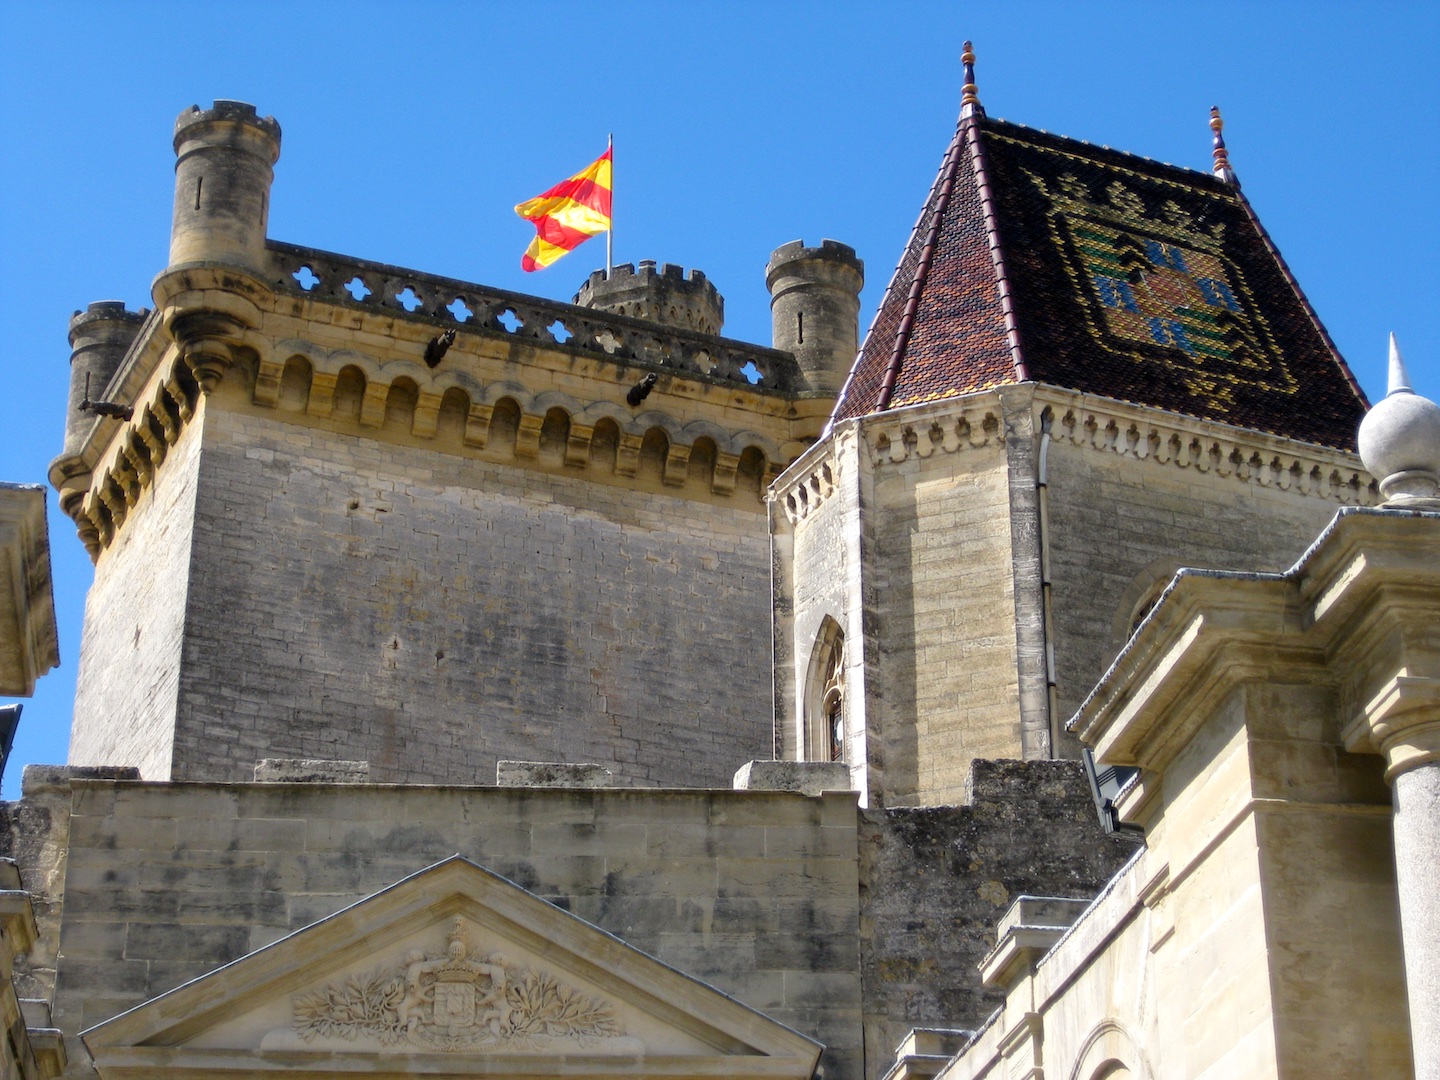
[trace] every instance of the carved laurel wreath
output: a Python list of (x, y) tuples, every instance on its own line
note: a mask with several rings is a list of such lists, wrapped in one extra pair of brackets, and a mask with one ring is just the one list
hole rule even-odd
[(317, 1038), (376, 1039), (384, 1046), (410, 1042), (447, 1050), (500, 1047), (510, 1050), (537, 1049), (553, 1039), (571, 1040), (583, 1046), (624, 1034), (612, 1005), (561, 982), (548, 972), (516, 967), (505, 967), (505, 1003), (509, 1006), (502, 1025), (478, 1020), (458, 1029), (433, 1020), (417, 1023), (403, 1008), (407, 996), (406, 973), (404, 967), (389, 967), (346, 977), (314, 991), (296, 996), (292, 1002), (294, 1030), (308, 1042)]

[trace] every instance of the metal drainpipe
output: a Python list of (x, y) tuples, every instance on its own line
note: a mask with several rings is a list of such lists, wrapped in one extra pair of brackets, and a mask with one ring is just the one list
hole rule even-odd
[(1049, 545), (1048, 540), (1048, 451), (1051, 441), (1052, 413), (1047, 407), (1041, 414), (1041, 431), (1037, 472), (1037, 525), (1041, 564), (1042, 592), (1042, 630), (1044, 641), (1047, 687), (1047, 708), (1051, 759), (1058, 757), (1059, 736), (1057, 715), (1058, 707), (1056, 687)]

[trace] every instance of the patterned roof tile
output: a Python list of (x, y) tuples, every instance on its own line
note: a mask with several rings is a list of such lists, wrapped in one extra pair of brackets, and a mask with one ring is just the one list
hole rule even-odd
[(1216, 177), (976, 115), (962, 120), (860, 353), (834, 416), (842, 419), (1029, 379), (1335, 447), (1352, 448), (1365, 399), (1238, 188)]

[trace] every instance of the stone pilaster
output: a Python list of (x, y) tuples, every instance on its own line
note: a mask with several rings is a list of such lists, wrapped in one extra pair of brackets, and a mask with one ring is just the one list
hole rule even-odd
[(1401, 675), (1391, 680), (1368, 704), (1349, 732), (1353, 749), (1366, 740), (1386, 758), (1386, 777), (1391, 785), (1394, 803), (1393, 825), (1397, 882), (1416, 1077), (1440, 1077), (1440, 862), (1435, 858), (1440, 849), (1440, 679)]

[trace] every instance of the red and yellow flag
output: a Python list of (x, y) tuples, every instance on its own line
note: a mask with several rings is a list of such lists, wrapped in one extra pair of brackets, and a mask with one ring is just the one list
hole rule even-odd
[(516, 206), (517, 215), (535, 224), (537, 232), (522, 260), (522, 267), (527, 272), (547, 267), (592, 236), (610, 230), (612, 202), (612, 150), (608, 148), (603, 155), (585, 169), (541, 194)]

